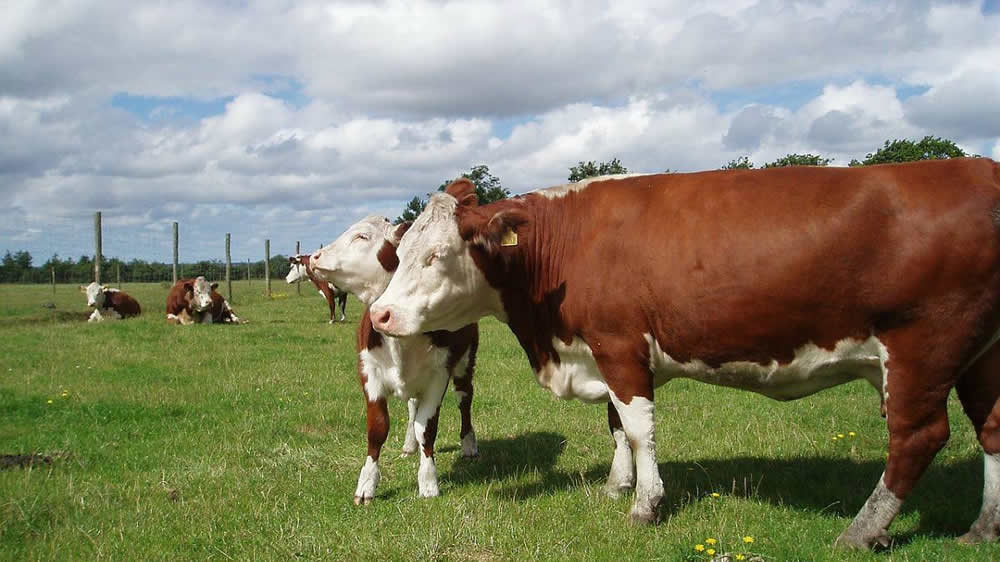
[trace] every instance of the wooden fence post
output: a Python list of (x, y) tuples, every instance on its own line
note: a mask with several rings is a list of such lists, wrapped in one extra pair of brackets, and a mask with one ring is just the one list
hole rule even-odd
[(225, 245), (226, 265), (225, 274), (225, 278), (227, 289), (227, 299), (231, 304), (233, 301), (232, 293), (231, 270), (231, 234), (226, 232)]
[(178, 222), (173, 222), (173, 283), (176, 284), (178, 280), (178, 243), (179, 239), (178, 226)]
[(56, 278), (54, 268), (54, 266), (50, 266), (51, 280), (53, 296), (56, 292)]
[(99, 211), (95, 213), (94, 231), (95, 233), (95, 246), (94, 269), (94, 281), (99, 284), (101, 283), (101, 271), (102, 249), (102, 229), (101, 212)]
[[(299, 296), (301, 296), (301, 279), (299, 279), (296, 283), (296, 288), (298, 297)], [(300, 243), (298, 240), (296, 243), (296, 255), (297, 257), (300, 253)]]
[(265, 275), (265, 293), (268, 298), (272, 297), (271, 296), (270, 263), (270, 240), (266, 238), (265, 243), (265, 261), (264, 265)]
[(116, 275), (116, 279), (117, 285), (119, 290), (121, 290), (121, 285), (120, 266), (120, 262), (116, 260), (115, 265)]

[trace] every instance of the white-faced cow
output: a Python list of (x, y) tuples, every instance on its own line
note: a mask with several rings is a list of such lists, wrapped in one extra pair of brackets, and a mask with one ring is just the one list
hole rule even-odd
[[(410, 418), (405, 449), (415, 449), (419, 441), (421, 452), (418, 473), (418, 492), (421, 497), (431, 497), (439, 494), (434, 454), (440, 404), (452, 376), (461, 414), (462, 456), (471, 457), (479, 453), (471, 421), (472, 379), (478, 343), (478, 328), (475, 322), (451, 330), (414, 334), (404, 338), (385, 337), (373, 329), (367, 309), (362, 316), (358, 331), (359, 375), (367, 406), (367, 426), (368, 454), (359, 477), (354, 499), (355, 503), (368, 503), (373, 499), (380, 476), (378, 460), (390, 427), (386, 399), (393, 395), (408, 401)], [(353, 225), (332, 243), (312, 255), (311, 267), (316, 275), (354, 294), (367, 306), (380, 295), (388, 283), (397, 265), (395, 247), (408, 225), (393, 226), (385, 217), (370, 216)]]
[(203, 276), (192, 279), (182, 279), (177, 281), (168, 294), (166, 309), (168, 323), (187, 325), (197, 323), (244, 323), (241, 319), (237, 316), (228, 303), (217, 291), (218, 283), (209, 283)]
[[(609, 478), (610, 488), (629, 487), (636, 472), (633, 520), (654, 521), (664, 488), (656, 467), (653, 389), (679, 376), (755, 392), (788, 401), (858, 378), (868, 380), (884, 396), (889, 436), (887, 465), (872, 494), (836, 544), (868, 548), (888, 541), (888, 528), (904, 500), (950, 434), (945, 401), (954, 387), (985, 451), (985, 484), (981, 513), (961, 540), (969, 543), (996, 539), (1000, 525), (1000, 348), (996, 345), (1000, 316), (1000, 165), (988, 159), (958, 159), (854, 168), (802, 167), (595, 179), (477, 207), (472, 183), (461, 179), (433, 197), (398, 245), (399, 266), (388, 287), (369, 309), (378, 331), (399, 337), (457, 328), (491, 314), (508, 324), (526, 353), (540, 384), (561, 397), (612, 402), (626, 439), (619, 439)], [(635, 458), (623, 452), (630, 444)]]
[(87, 296), (87, 304), (94, 309), (87, 322), (99, 322), (105, 320), (113, 320), (122, 319), (139, 315), (141, 311), (139, 303), (132, 297), (119, 289), (106, 287), (94, 282), (86, 286), (80, 286), (80, 291)]
[(330, 325), (336, 322), (336, 304), (339, 303), (341, 312), (340, 317), (341, 322), (346, 321), (346, 310), (347, 292), (328, 282), (317, 278), (310, 268), (310, 254), (299, 254), (289, 257), (290, 269), (285, 281), (290, 284), (305, 280), (310, 280), (328, 303), (330, 314)]

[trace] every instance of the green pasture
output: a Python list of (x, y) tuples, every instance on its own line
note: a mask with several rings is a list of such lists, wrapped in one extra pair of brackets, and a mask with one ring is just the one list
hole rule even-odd
[(632, 497), (610, 500), (600, 493), (613, 453), (603, 406), (558, 400), (537, 386), (522, 352), (505, 326), (491, 319), (483, 321), (473, 415), (482, 455), (473, 461), (460, 458), (457, 404), (450, 392), (442, 408), (437, 457), (442, 496), (429, 500), (416, 498), (416, 457), (399, 458), (407, 409), (401, 401), (391, 402), (392, 429), (382, 457), (382, 479), (375, 503), (357, 508), (351, 500), (365, 453), (364, 406), (356, 376), (355, 327), (362, 309), (355, 299), (348, 303), (348, 324), (328, 325), (326, 305), (314, 290), (274, 283), (274, 299), (264, 299), (262, 282), (236, 284), (233, 307), (249, 324), (181, 327), (165, 324), (163, 310), (167, 288), (162, 284), (124, 285), (145, 308), (140, 319), (88, 325), (85, 300), (75, 286), (0, 286), (0, 455), (39, 455), (36, 463), (24, 466), (13, 456), (0, 466), (0, 560), (299, 560), (711, 560), (708, 549), (770, 560), (998, 560), (998, 545), (962, 546), (954, 540), (977, 516), (981, 498), (982, 461), (969, 424), (956, 401), (951, 402), (952, 436), (891, 529), (892, 550), (879, 553), (834, 552), (830, 546), (868, 496), (883, 469), (887, 436), (876, 393), (864, 382), (852, 383), (796, 402), (780, 403), (755, 395), (681, 380), (667, 384), (656, 395), (658, 458), (666, 489), (659, 525), (638, 528), (627, 521)]

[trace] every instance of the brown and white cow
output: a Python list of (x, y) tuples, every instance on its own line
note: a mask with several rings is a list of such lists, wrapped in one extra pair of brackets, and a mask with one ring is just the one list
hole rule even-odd
[(218, 283), (209, 283), (203, 276), (192, 279), (184, 279), (178, 280), (167, 295), (166, 314), (169, 323), (185, 325), (197, 323), (244, 323), (241, 319), (237, 316), (228, 303), (217, 291)]
[(985, 451), (985, 482), (982, 509), (963, 542), (995, 540), (1000, 530), (1000, 348), (996, 345), (1000, 321), (1000, 165), (988, 159), (957, 159), (857, 168), (796, 167), (751, 171), (723, 171), (599, 179), (541, 191), (479, 207), (470, 182), (457, 180), (442, 194), (435, 194), (398, 246), (399, 267), (385, 291), (369, 309), (376, 330), (399, 337), (462, 326), (490, 314), (506, 322), (527, 354), (539, 383), (559, 396), (611, 402), (627, 439), (619, 439), (609, 481), (612, 489), (631, 485), (633, 458), (620, 452), (631, 443), (637, 487), (631, 517), (642, 522), (654, 521), (664, 488), (657, 470), (654, 436), (654, 388), (679, 377), (753, 391), (778, 400), (796, 399), (854, 379), (867, 379), (885, 398), (889, 436), (887, 466), (873, 493), (835, 544), (868, 548), (888, 541), (888, 528), (904, 500), (950, 434), (945, 402), (954, 387)]
[(290, 269), (285, 281), (290, 284), (307, 279), (313, 283), (328, 304), (330, 312), (330, 325), (336, 322), (336, 306), (339, 302), (341, 312), (340, 317), (341, 322), (346, 321), (346, 310), (347, 292), (333, 284), (317, 278), (310, 268), (310, 254), (299, 254), (289, 257)]
[[(440, 404), (452, 376), (461, 414), (462, 456), (471, 457), (478, 455), (478, 446), (471, 422), (472, 378), (478, 344), (478, 327), (475, 322), (452, 330), (416, 334), (402, 338), (386, 337), (374, 330), (366, 308), (358, 329), (358, 372), (367, 407), (367, 456), (359, 477), (354, 499), (356, 504), (368, 503), (373, 499), (380, 476), (378, 460), (389, 429), (389, 419), (386, 398), (395, 396), (408, 401), (410, 419), (404, 453), (415, 450), (419, 441), (421, 452), (418, 473), (418, 492), (421, 497), (433, 497), (439, 494), (434, 454)], [(379, 296), (389, 282), (397, 264), (395, 247), (409, 223), (395, 227), (385, 217), (369, 216), (350, 227), (333, 242), (312, 255), (311, 268), (316, 275), (354, 294), (367, 306)]]
[(94, 309), (87, 322), (99, 322), (105, 320), (115, 320), (137, 316), (142, 312), (139, 303), (132, 297), (119, 289), (106, 287), (95, 282), (88, 285), (79, 287), (81, 292), (87, 296), (88, 305)]

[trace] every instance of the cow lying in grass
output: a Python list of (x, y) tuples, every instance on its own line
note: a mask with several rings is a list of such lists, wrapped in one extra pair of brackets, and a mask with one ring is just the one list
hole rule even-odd
[(194, 279), (180, 279), (171, 289), (167, 297), (166, 314), (168, 323), (186, 325), (197, 323), (243, 323), (226, 301), (216, 290), (218, 283), (209, 284), (204, 277), (200, 276)]
[(339, 302), (341, 312), (340, 317), (341, 323), (346, 320), (346, 310), (347, 292), (328, 282), (317, 278), (310, 269), (310, 256), (306, 254), (299, 254), (289, 257), (290, 269), (286, 279), (287, 284), (295, 283), (307, 279), (311, 281), (328, 303), (330, 314), (330, 325), (336, 322), (336, 306)]
[(94, 282), (87, 286), (80, 286), (80, 291), (86, 295), (88, 305), (94, 309), (87, 322), (99, 322), (103, 320), (116, 320), (140, 315), (141, 310), (139, 303), (132, 297), (126, 293), (114, 288), (109, 288)]
[[(418, 494), (423, 497), (437, 496), (439, 492), (436, 469), (433, 458), (440, 404), (450, 378), (454, 376), (454, 386), (461, 414), (462, 456), (473, 457), (479, 453), (471, 421), (472, 377), (478, 343), (478, 326), (473, 322), (454, 331), (440, 331), (403, 338), (385, 337), (374, 330), (367, 309), (362, 315), (358, 331), (359, 375), (367, 406), (368, 455), (360, 474), (354, 498), (355, 504), (368, 503), (373, 499), (380, 476), (378, 460), (390, 427), (386, 399), (392, 395), (408, 400), (410, 420), (404, 453), (416, 449), (417, 441), (422, 446), (418, 474)], [(394, 226), (384, 217), (370, 216), (352, 226), (332, 243), (311, 256), (311, 269), (317, 276), (351, 292), (367, 306), (377, 298), (388, 284), (396, 267), (395, 246), (409, 224)]]

